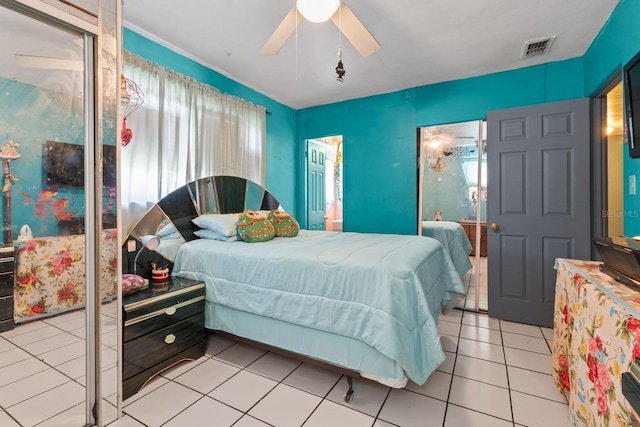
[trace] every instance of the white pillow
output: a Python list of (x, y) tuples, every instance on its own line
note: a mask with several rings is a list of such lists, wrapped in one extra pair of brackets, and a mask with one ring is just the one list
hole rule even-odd
[(238, 214), (205, 214), (192, 219), (192, 222), (201, 228), (210, 230), (227, 237), (235, 236), (237, 234), (236, 227), (236, 223), (238, 218)]
[(227, 242), (237, 241), (237, 235), (231, 236), (230, 237), (222, 235), (214, 231), (206, 229), (202, 229), (200, 230), (194, 231), (194, 234), (200, 238), (216, 240), (220, 241)]

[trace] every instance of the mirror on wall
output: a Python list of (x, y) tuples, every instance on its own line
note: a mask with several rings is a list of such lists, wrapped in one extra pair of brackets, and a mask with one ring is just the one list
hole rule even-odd
[(419, 134), (420, 160), (419, 192), (420, 234), (451, 243), (450, 253), (458, 256), (453, 261), (462, 278), (468, 293), (465, 298), (457, 304), (461, 307), (473, 310), (484, 310), (488, 309), (487, 294), (487, 241), (486, 206), (488, 191), (486, 183), (487, 172), (485, 132), (486, 126), (482, 120), (461, 123), (440, 125), (421, 128)]
[[(102, 406), (103, 421), (115, 419), (117, 403), (118, 313), (116, 276), (119, 247), (115, 218), (116, 158), (114, 145), (96, 146), (95, 122), (103, 123), (101, 139), (116, 134), (115, 90), (108, 77), (109, 70), (103, 69), (103, 83), (113, 101), (102, 105), (104, 123), (94, 118), (95, 94), (103, 94), (103, 90), (94, 90), (94, 38), (66, 27), (58, 21), (47, 21), (44, 13), (32, 14), (27, 8), (10, 9), (14, 2), (0, 2), (0, 154), (4, 172), (0, 216), (3, 226), (0, 263), (0, 386), (0, 425), (50, 425), (83, 426), (92, 418), (91, 395), (106, 397)], [(100, 241), (99, 259), (94, 259), (95, 248), (87, 249), (85, 237), (95, 206), (91, 201), (95, 191), (86, 183), (85, 164), (91, 176), (94, 172), (94, 149), (98, 160), (104, 152), (104, 181), (99, 177), (104, 207), (103, 228), (97, 237)], [(95, 354), (93, 322), (100, 322), (100, 355)], [(103, 306), (100, 319), (91, 308), (96, 292)], [(102, 377), (96, 382), (94, 364), (100, 362)], [(98, 283), (87, 275), (94, 267), (98, 272)], [(102, 385), (101, 393), (95, 393), (98, 383)], [(115, 22), (111, 26), (115, 36)]]

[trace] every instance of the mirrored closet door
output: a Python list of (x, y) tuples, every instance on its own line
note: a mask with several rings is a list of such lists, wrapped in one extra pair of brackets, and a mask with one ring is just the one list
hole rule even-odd
[[(0, 422), (2, 426), (62, 425), (67, 426), (104, 425), (106, 419), (115, 419), (117, 412), (118, 309), (116, 276), (119, 247), (114, 214), (108, 206), (114, 207), (116, 170), (115, 137), (117, 126), (115, 102), (115, 42), (113, 46), (113, 74), (95, 71), (101, 61), (96, 35), (64, 21), (65, 13), (47, 14), (48, 6), (39, 11), (26, 8), (17, 2), (0, 0), (0, 157), (3, 163), (3, 183), (0, 210), (3, 231), (0, 248)], [(109, 85), (112, 102), (96, 99), (94, 94), (102, 95)], [(96, 8), (94, 20), (90, 11), (84, 14), (97, 30), (98, 13)], [(101, 145), (109, 135), (113, 137), (111, 144)], [(102, 223), (93, 220), (102, 212)]]
[(437, 238), (446, 248), (457, 270), (461, 276), (467, 292), (465, 297), (456, 303), (458, 307), (476, 311), (487, 310), (487, 242), (486, 203), (487, 199), (486, 168), (485, 121), (472, 121), (468, 122), (425, 127), (420, 129), (419, 136), (420, 163), (419, 220), (419, 229), (422, 235)]

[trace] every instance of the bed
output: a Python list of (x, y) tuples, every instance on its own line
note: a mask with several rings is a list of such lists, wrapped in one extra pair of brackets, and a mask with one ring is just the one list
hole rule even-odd
[(461, 277), (471, 270), (472, 266), (469, 256), (472, 250), (472, 246), (463, 228), (459, 223), (450, 221), (422, 221), (422, 235), (436, 239), (442, 244), (449, 255), (458, 273)]
[(214, 177), (192, 183), (164, 198), (138, 223), (131, 233), (132, 239), (156, 232), (158, 222), (168, 218), (183, 237), (177, 243), (173, 241), (167, 254), (174, 275), (203, 281), (206, 285), (205, 328), (220, 331), (315, 361), (398, 388), (406, 386), (408, 379), (421, 385), (444, 359), (437, 324), (442, 307), (457, 293), (465, 292), (460, 276), (443, 245), (436, 239), (420, 236), (302, 231), (294, 238), (278, 237), (262, 243), (226, 242), (198, 238), (194, 233), (198, 231), (192, 220), (205, 212), (228, 213), (246, 209), (265, 210), (278, 208), (279, 204), (267, 191), (253, 183), (233, 177)]

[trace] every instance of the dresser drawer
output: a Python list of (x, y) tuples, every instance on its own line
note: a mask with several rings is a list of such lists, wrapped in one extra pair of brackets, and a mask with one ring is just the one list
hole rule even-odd
[(148, 289), (126, 297), (124, 305), (124, 313), (123, 317), (125, 322), (160, 311), (172, 306), (192, 300), (197, 297), (205, 295), (204, 283), (198, 283), (198, 284), (174, 291), (155, 295), (151, 285)]
[(13, 319), (9, 319), (11, 320), (0, 321), (0, 333), (14, 329), (14, 321)]
[(0, 274), (3, 273), (13, 273), (15, 264), (14, 259), (14, 257), (3, 257), (1, 253), (0, 256)]
[(172, 356), (156, 365), (137, 374), (129, 378), (123, 379), (122, 386), (122, 399), (124, 400), (137, 393), (149, 380), (165, 370), (181, 362), (196, 360), (205, 355), (206, 342), (203, 341), (198, 344), (186, 350)]
[(169, 326), (127, 342), (123, 345), (123, 378), (127, 379), (183, 351), (204, 341), (204, 313), (196, 315)]
[(14, 276), (13, 271), (0, 274), (0, 297), (6, 296), (13, 295), (14, 287)]
[(0, 321), (8, 320), (9, 319), (13, 319), (13, 309), (14, 301), (13, 296), (9, 296), (11, 297), (6, 297), (0, 298)]
[(204, 295), (195, 295), (189, 292), (189, 295), (194, 298), (184, 301), (171, 301), (175, 304), (161, 306), (155, 305), (156, 311), (151, 311), (145, 310), (145, 314), (137, 313), (142, 314), (137, 317), (133, 317), (125, 321), (123, 333), (124, 341), (127, 342), (153, 331), (160, 329), (181, 321), (192, 316), (203, 313), (205, 301)]

